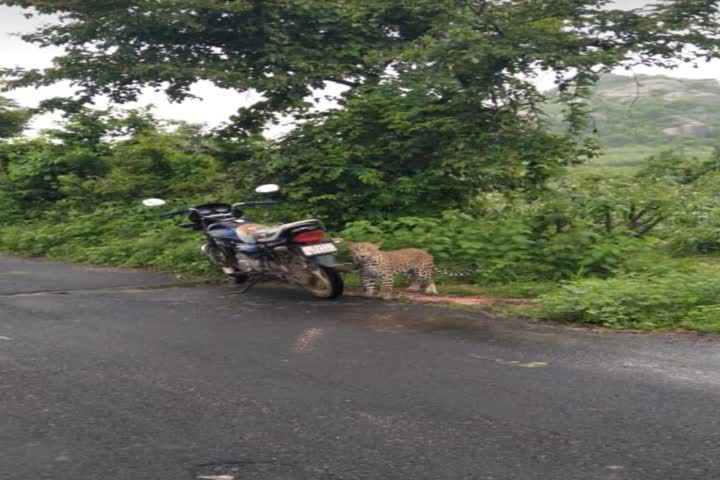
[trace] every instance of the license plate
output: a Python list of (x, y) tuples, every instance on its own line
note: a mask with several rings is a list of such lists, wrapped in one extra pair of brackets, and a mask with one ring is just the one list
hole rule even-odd
[(329, 243), (324, 243), (304, 246), (300, 247), (303, 254), (307, 256), (312, 256), (333, 253), (338, 251), (336, 247), (333, 243), (327, 242)]

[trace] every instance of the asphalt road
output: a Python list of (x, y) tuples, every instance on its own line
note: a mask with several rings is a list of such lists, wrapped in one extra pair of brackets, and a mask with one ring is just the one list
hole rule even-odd
[(346, 479), (671, 480), (720, 480), (720, 338), (712, 336), (622, 334), (591, 332), (447, 309), (346, 297), (333, 302), (313, 300), (298, 290), (262, 287), (240, 296), (231, 286), (181, 285), (172, 277), (158, 274), (107, 270), (0, 257), (0, 480), (151, 480)]

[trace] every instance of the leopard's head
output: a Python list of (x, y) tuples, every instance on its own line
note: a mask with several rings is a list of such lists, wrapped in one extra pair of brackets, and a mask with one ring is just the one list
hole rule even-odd
[(347, 243), (347, 246), (351, 253), (355, 264), (376, 258), (380, 253), (380, 246), (377, 244), (366, 242), (358, 242), (356, 243)]

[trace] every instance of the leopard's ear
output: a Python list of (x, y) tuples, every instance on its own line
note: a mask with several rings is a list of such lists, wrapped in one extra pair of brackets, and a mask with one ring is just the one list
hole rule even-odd
[(383, 246), (384, 242), (380, 241), (381, 242), (376, 242), (375, 245), (379, 248), (381, 248)]

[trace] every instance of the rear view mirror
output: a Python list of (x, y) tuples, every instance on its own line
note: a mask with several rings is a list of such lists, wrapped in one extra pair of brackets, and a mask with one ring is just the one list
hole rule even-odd
[(145, 206), (152, 207), (165, 205), (167, 203), (165, 200), (157, 198), (150, 198), (142, 201), (142, 202)]
[(264, 184), (266, 185), (261, 185), (256, 188), (254, 192), (261, 193), (273, 193), (279, 191), (280, 187), (278, 185), (274, 184)]

